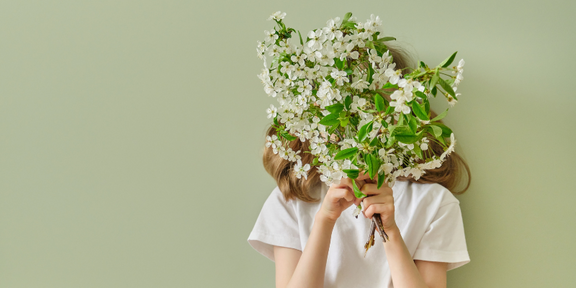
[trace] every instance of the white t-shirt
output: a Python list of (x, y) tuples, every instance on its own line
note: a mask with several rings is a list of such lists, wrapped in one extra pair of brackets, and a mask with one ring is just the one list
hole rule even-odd
[[(458, 200), (448, 189), (438, 184), (422, 184), (405, 181), (396, 181), (393, 190), (395, 209), (395, 220), (407, 247), (413, 259), (441, 262), (448, 262), (448, 271), (470, 262), (467, 250), (462, 218)], [(385, 252), (380, 236), (376, 233), (375, 244), (364, 257), (364, 245), (367, 240), (370, 221), (361, 215), (357, 218), (353, 217), (354, 204), (342, 213), (334, 227), (327, 260), (324, 285), (325, 288), (340, 287), (370, 288), (377, 287), (393, 287)], [(297, 199), (286, 202), (278, 186), (274, 189), (264, 204), (248, 239), (249, 244), (261, 254), (274, 261), (273, 246), (287, 247), (303, 251), (311, 232), (315, 216), (319, 209), (329, 187), (322, 182), (311, 195), (316, 198), (321, 197), (320, 202), (307, 203)]]

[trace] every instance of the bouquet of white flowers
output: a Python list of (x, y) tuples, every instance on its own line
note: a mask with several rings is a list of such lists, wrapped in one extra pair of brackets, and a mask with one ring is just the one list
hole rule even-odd
[[(311, 30), (304, 40), (299, 31), (285, 26), (283, 19), (286, 14), (279, 11), (268, 17), (276, 22), (277, 28), (266, 32), (265, 40), (257, 45), (258, 57), (264, 61), (264, 67), (258, 76), (263, 83), (265, 92), (279, 101), (279, 108), (272, 105), (267, 111), (268, 117), (273, 119), (277, 135), (266, 137), (266, 147), (272, 147), (274, 153), (285, 159), (296, 163), (293, 170), (297, 178), (307, 178), (307, 173), (314, 165), (321, 174), (320, 179), (329, 186), (345, 177), (356, 179), (361, 171), (366, 171), (372, 180), (377, 175), (378, 189), (386, 181), (391, 188), (398, 176), (413, 177), (416, 181), (429, 169), (438, 168), (449, 154), (454, 151), (455, 139), (451, 129), (438, 121), (446, 116), (448, 109), (431, 120), (429, 97), (443, 94), (452, 108), (458, 99), (457, 86), (462, 79), (464, 61), (460, 60), (457, 66), (450, 67), (456, 56), (456, 52), (434, 68), (420, 61), (417, 68), (408, 70), (395, 69), (396, 64), (385, 42), (396, 40), (394, 37), (382, 37), (380, 17), (372, 15), (365, 23), (355, 21), (348, 12), (342, 20), (338, 17), (328, 20), (326, 27)], [(310, 142), (309, 152), (315, 156), (313, 163), (301, 163), (300, 151), (293, 151), (288, 144), (297, 139)], [(439, 157), (427, 148), (431, 140), (442, 146), (444, 151)], [(300, 46), (291, 43), (292, 33), (298, 33)], [(367, 197), (354, 185), (354, 192), (357, 198)], [(266, 54), (272, 57), (271, 65), (266, 64)], [(386, 235), (382, 229), (378, 229), (385, 242)], [(360, 213), (360, 205), (354, 214)]]

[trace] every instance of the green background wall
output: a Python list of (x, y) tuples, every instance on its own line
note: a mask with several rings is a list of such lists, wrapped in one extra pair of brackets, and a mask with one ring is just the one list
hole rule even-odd
[[(457, 49), (466, 62), (460, 101), (445, 120), (458, 137), (458, 148), (472, 168), (473, 181), (469, 191), (460, 197), (471, 263), (448, 273), (450, 287), (569, 287), (576, 283), (575, 243), (576, 195), (574, 187), (576, 131), (574, 85), (576, 6), (574, 1), (203, 1), (0, 1), (0, 287), (274, 287), (274, 264), (250, 248), (246, 240), (262, 205), (275, 184), (260, 165), (268, 106), (276, 101), (266, 96), (257, 77), (263, 63), (256, 57), (256, 44), (273, 25), (265, 19), (276, 10), (287, 12), (286, 23), (304, 33), (350, 11), (362, 22), (372, 13), (382, 16), (386, 34), (395, 36), (418, 58), (430, 64), (438, 63)], [(446, 105), (437, 100), (432, 107), (439, 111)]]

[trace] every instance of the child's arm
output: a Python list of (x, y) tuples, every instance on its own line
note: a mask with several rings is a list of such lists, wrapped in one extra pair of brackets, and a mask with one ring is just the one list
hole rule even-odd
[(331, 186), (315, 218), (311, 233), (309, 237), (303, 252), (289, 248), (274, 246), (274, 256), (276, 264), (276, 288), (304, 288), (311, 287), (318, 288), (323, 287), (324, 283), (325, 270), (332, 232), (336, 221), (340, 214), (351, 205), (356, 202), (356, 205), (361, 201), (353, 195), (351, 180), (347, 179), (343, 179), (340, 184)]
[(314, 224), (311, 233), (303, 252), (289, 248), (274, 246), (274, 254), (276, 265), (276, 288), (303, 287), (323, 287), (326, 263), (332, 232), (335, 223), (316, 214)]
[(367, 183), (359, 189), (365, 194), (371, 196), (364, 199), (363, 204), (365, 208), (364, 214), (366, 218), (371, 218), (375, 213), (379, 213), (385, 230), (389, 237), (388, 241), (383, 243), (390, 270), (392, 280), (395, 288), (446, 288), (446, 278), (447, 264), (442, 262), (418, 261), (416, 264), (408, 250), (394, 219), (394, 201), (392, 189), (384, 185), (378, 190), (377, 184)]
[(441, 262), (434, 262), (417, 260), (413, 260), (407, 248), (398, 228), (386, 230), (389, 237), (389, 242), (383, 243), (390, 269), (392, 280), (395, 288), (411, 287), (434, 288), (446, 288), (446, 279), (447, 263)]

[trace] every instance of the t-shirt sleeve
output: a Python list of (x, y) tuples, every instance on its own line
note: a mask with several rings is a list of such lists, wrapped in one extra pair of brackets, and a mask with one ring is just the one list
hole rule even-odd
[(273, 246), (278, 246), (296, 249), (302, 251), (299, 233), (298, 218), (293, 200), (287, 202), (277, 186), (272, 192), (265, 202), (253, 228), (248, 238), (249, 244), (257, 251), (274, 262)]
[(469, 255), (467, 249), (464, 231), (462, 215), (458, 201), (445, 204), (440, 207), (432, 221), (425, 232), (414, 255), (413, 259), (438, 262), (448, 262), (447, 270), (452, 270), (470, 262)]

